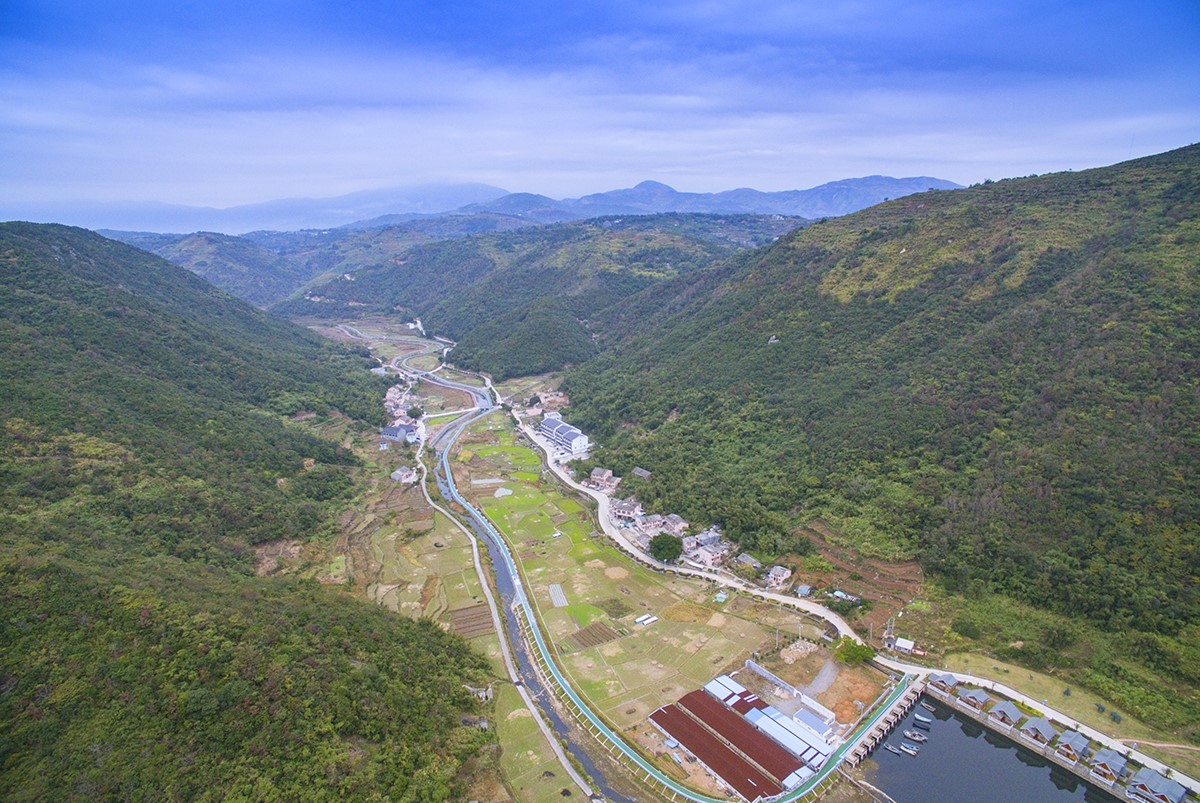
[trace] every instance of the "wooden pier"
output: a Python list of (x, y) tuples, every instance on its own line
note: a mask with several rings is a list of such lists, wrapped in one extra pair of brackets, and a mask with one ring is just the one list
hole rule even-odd
[(861, 736), (854, 745), (846, 754), (845, 761), (852, 766), (856, 766), (887, 738), (890, 733), (918, 701), (925, 688), (925, 682), (917, 682), (904, 695), (897, 699), (888, 711), (871, 730)]

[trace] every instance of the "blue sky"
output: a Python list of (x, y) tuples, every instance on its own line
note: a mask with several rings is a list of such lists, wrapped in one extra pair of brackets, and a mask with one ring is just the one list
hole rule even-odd
[(963, 182), (1102, 165), (1185, 145), (1200, 139), (1200, 2), (939, 2), (767, 0), (607, 2), (241, 2), (71, 2), (0, 0), (0, 204), (143, 200), (224, 206), (283, 197), (320, 197), (379, 187), (474, 180), (564, 198), (654, 179), (688, 191), (803, 188), (840, 178), (874, 174), (935, 176)]

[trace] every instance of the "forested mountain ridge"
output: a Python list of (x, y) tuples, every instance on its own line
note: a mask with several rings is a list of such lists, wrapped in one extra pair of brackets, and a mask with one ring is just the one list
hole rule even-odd
[[(686, 276), (674, 288), (690, 298), (658, 325), (569, 373), (565, 385), (576, 405), (572, 419), (606, 446), (598, 458), (621, 472), (636, 464), (652, 470), (654, 479), (635, 488), (642, 501), (698, 521), (720, 521), (746, 545), (774, 555), (794, 547), (804, 525), (820, 517), (863, 553), (894, 557), (917, 556), (954, 588), (985, 587), (1115, 629), (1159, 634), (1149, 649), (1167, 670), (1196, 684), (1200, 573), (1200, 146), (1112, 167), (992, 183), (961, 190), (915, 195), (797, 231), (723, 272), (695, 277), (712, 285), (692, 293)], [(630, 299), (632, 308), (653, 306), (649, 296)]]
[(601, 317), (639, 291), (678, 276), (705, 269), (741, 249), (767, 242), (806, 221), (775, 216), (666, 215), (592, 219), (414, 246), (388, 262), (353, 271), (310, 289), (305, 297), (275, 305), (274, 313), (299, 317), (343, 318), (357, 315), (401, 312), (421, 317), (427, 329), (457, 340), (456, 363), (490, 372), (497, 378), (540, 372), (586, 360), (597, 352), (588, 320)]
[(0, 589), (5, 615), (0, 623), (0, 794), (7, 800), (138, 798), (155, 799), (447, 799), (462, 761), (479, 745), (479, 732), (458, 726), (457, 713), (475, 705), (462, 681), (481, 677), (485, 664), (462, 641), (431, 625), (404, 620), (308, 581), (254, 577), (251, 544), (271, 539), (319, 534), (352, 487), (353, 454), (285, 419), (284, 414), (350, 415), (369, 427), (377, 423), (382, 382), (367, 371), (368, 361), (238, 301), (164, 260), (80, 229), (49, 225), (0, 223)]

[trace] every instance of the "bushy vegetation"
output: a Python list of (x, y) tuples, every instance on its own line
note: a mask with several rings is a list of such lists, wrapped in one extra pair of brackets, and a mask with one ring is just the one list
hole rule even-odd
[[(636, 493), (648, 507), (721, 523), (745, 545), (769, 553), (784, 552), (802, 525), (820, 518), (848, 545), (880, 557), (917, 557), (954, 591), (978, 585), (1119, 631), (1143, 631), (1176, 645), (1181, 628), (1200, 619), (1200, 551), (1199, 322), (1200, 148), (1194, 147), (1108, 169), (995, 183), (966, 190), (917, 195), (798, 231), (774, 246), (672, 286), (685, 300), (669, 318), (569, 374), (565, 386), (577, 405), (572, 419), (607, 447), (597, 458), (621, 474), (640, 464), (654, 474)], [(654, 307), (649, 293), (631, 299), (630, 307)]]
[(287, 537), (305, 539), (323, 533), (353, 487), (354, 454), (282, 417), (297, 412), (357, 418), (365, 428), (378, 423), (383, 385), (364, 356), (334, 348), (289, 323), (274, 320), (156, 257), (76, 228), (5, 223), (0, 232), (0, 572), (5, 615), (0, 623), (0, 797), (16, 800), (67, 799), (448, 799), (454, 797), (453, 777), (478, 737), (457, 726), (457, 712), (471, 706), (460, 685), (483, 669), (461, 641), (431, 626), (406, 622), (310, 582), (255, 578), (253, 543)]

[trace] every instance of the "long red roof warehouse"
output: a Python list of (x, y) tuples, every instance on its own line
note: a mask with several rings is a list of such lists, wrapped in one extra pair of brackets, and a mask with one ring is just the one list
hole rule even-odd
[(703, 690), (696, 690), (685, 696), (677, 703), (702, 721), (726, 741), (754, 761), (780, 782), (805, 764), (731, 710)]
[(651, 720), (665, 730), (708, 767), (745, 798), (751, 801), (776, 795), (782, 792), (782, 787), (735, 753), (677, 706), (673, 704), (659, 709), (650, 715)]

